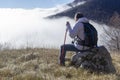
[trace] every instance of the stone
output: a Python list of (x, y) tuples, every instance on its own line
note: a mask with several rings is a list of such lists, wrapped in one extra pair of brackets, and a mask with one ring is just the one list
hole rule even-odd
[(100, 72), (111, 73), (115, 73), (116, 72), (115, 68), (112, 63), (112, 59), (110, 54), (107, 49), (103, 46), (99, 46), (101, 47), (94, 48), (89, 51), (83, 52), (79, 52), (72, 56), (71, 63), (71, 65), (73, 65), (78, 68), (79, 67), (83, 67), (81, 68), (87, 69), (93, 72), (93, 71), (96, 72)]

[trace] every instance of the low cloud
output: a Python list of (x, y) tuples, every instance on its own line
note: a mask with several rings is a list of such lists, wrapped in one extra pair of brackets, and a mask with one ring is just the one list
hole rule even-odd
[[(0, 11), (0, 41), (1, 43), (5, 43), (5, 42), (9, 43), (15, 48), (19, 48), (28, 46), (33, 47), (59, 47), (62, 43), (63, 45), (65, 30), (66, 28), (65, 23), (66, 25), (66, 21), (70, 21), (70, 23), (74, 25), (74, 20), (70, 19), (66, 17), (65, 17), (58, 19), (45, 19), (43, 18), (49, 15), (54, 14), (56, 9), (52, 8), (53, 9), (42, 9), (38, 8), (29, 10), (21, 9), (15, 9), (5, 8), (1, 8)], [(71, 40), (68, 35), (66, 43), (70, 43)], [(95, 23), (92, 21), (91, 21), (95, 26), (99, 26), (100, 25), (96, 23)], [(102, 34), (102, 30), (101, 32), (98, 34)], [(99, 27), (97, 28), (99, 31)]]
[(65, 21), (69, 19), (67, 18), (56, 19), (52, 20), (48, 19), (44, 19), (44, 17), (49, 15), (53, 13), (54, 13), (54, 9), (34, 9), (30, 10), (20, 9), (2, 9), (4, 8), (0, 9), (0, 42), (2, 43), (7, 42), (12, 44), (12, 45), (17, 47), (29, 45), (30, 46), (38, 46), (36, 47), (45, 46), (57, 46), (63, 43), (63, 39), (65, 30)]

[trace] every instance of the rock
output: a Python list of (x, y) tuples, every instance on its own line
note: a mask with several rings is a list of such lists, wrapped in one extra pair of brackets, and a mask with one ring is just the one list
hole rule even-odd
[(100, 47), (92, 49), (91, 51), (83, 52), (81, 53), (79, 52), (74, 55), (73, 56), (71, 60), (71, 64), (78, 68), (79, 67), (81, 67), (85, 69), (89, 69), (91, 71), (100, 72), (111, 73), (115, 73), (116, 71), (112, 63), (112, 59), (109, 52), (108, 51), (104, 46), (100, 46)]

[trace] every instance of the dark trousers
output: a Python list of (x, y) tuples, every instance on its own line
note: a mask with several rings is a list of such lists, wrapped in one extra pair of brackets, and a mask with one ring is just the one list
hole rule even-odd
[[(66, 45), (62, 45), (60, 49), (59, 60), (59, 64), (64, 64), (65, 66), (65, 60), (66, 52), (69, 51), (79, 52), (80, 50), (76, 48), (73, 44), (64, 44)], [(64, 47), (64, 51), (63, 49)], [(62, 53), (62, 51), (63, 51), (63, 52)]]

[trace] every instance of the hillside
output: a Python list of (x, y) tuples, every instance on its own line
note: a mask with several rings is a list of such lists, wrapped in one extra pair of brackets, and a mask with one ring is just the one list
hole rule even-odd
[[(116, 74), (106, 74), (100, 73), (102, 74), (91, 73), (87, 71), (80, 68), (77, 69), (71, 66), (69, 66), (69, 61), (66, 62), (66, 67), (59, 66), (57, 63), (59, 50), (53, 49), (46, 49), (40, 48), (42, 49), (28, 49), (12, 50), (8, 50), (0, 51), (0, 80), (119, 80), (120, 78), (120, 55), (116, 54), (110, 54), (112, 55), (113, 63), (114, 64), (117, 71)], [(67, 54), (67, 58), (69, 58), (72, 56), (69, 54)]]
[(86, 16), (90, 19), (96, 21), (106, 23), (108, 23), (109, 20), (114, 13), (115, 12), (119, 13), (120, 15), (120, 8), (119, 10), (120, 6), (120, 0), (74, 0), (73, 2), (68, 5), (73, 4), (75, 5), (82, 1), (86, 1), (86, 2), (85, 4), (74, 7), (71, 7), (71, 9), (68, 9), (62, 12), (58, 13), (54, 15), (48, 16), (51, 18), (56, 17), (67, 16), (71, 18), (73, 18), (75, 13), (80, 11), (81, 12), (85, 14), (85, 16)]

